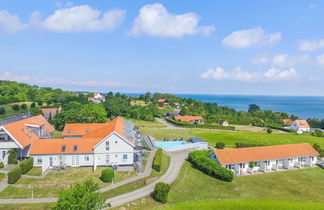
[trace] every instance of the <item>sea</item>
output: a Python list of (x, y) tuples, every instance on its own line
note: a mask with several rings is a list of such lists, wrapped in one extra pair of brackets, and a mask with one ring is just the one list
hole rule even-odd
[[(243, 110), (247, 111), (249, 104), (255, 104), (259, 105), (260, 109), (264, 110), (268, 109), (273, 111), (282, 112), (286, 112), (297, 116), (302, 119), (317, 118), (324, 119), (324, 96), (275, 96), (253, 95), (232, 95), (210, 94), (173, 94), (183, 98), (190, 98), (201, 101), (206, 102), (217, 103), (218, 105), (225, 106), (239, 110)], [(125, 93), (126, 95), (133, 96), (138, 96), (143, 93)]]

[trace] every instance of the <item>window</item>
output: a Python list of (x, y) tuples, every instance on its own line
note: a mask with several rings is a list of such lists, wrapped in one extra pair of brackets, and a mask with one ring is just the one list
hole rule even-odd
[(89, 161), (90, 160), (89, 156), (84, 156), (84, 161)]
[(314, 157), (312, 155), (311, 160), (314, 161)]
[(266, 166), (270, 166), (270, 161), (266, 161)]
[(66, 145), (62, 145), (61, 152), (65, 152), (66, 148)]
[(42, 163), (42, 157), (38, 157), (37, 160), (38, 165), (39, 164)]
[(124, 154), (123, 156), (123, 160), (127, 160), (127, 154)]
[(78, 145), (74, 145), (73, 150), (75, 153), (78, 149)]
[(106, 141), (106, 151), (109, 151), (109, 141)]
[(115, 141), (116, 144), (119, 142)]
[(71, 132), (70, 128), (69, 130), (68, 128), (67, 133), (70, 134)]

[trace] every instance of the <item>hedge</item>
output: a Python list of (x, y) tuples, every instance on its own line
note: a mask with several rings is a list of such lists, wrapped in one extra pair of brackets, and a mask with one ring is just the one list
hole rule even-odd
[(162, 203), (166, 203), (168, 199), (168, 194), (170, 190), (170, 185), (167, 184), (162, 182), (160, 182), (156, 184), (154, 190), (154, 199), (157, 201)]
[(13, 169), (8, 173), (8, 184), (13, 184), (17, 182), (21, 176), (21, 167), (17, 167)]
[(218, 149), (224, 149), (225, 145), (225, 143), (223, 142), (217, 142), (215, 147)]
[(179, 121), (174, 120), (170, 118), (166, 118), (167, 121), (172, 123), (178, 126), (190, 128), (199, 128), (214, 129), (229, 130), (233, 130), (234, 132), (235, 128), (234, 126), (222, 126), (207, 124), (191, 124)]
[(100, 180), (107, 183), (108, 182), (112, 182), (112, 181), (114, 177), (114, 170), (111, 168), (105, 168), (107, 169), (103, 169), (101, 172)]
[(254, 144), (248, 143), (236, 142), (235, 145), (236, 148), (240, 148), (251, 147), (266, 146), (267, 145), (261, 144)]
[(8, 164), (18, 164), (18, 162), (16, 156), (16, 150), (14, 149), (13, 149), (9, 150)]
[(22, 174), (26, 174), (29, 170), (33, 168), (33, 158), (29, 158), (27, 159), (22, 162), (21, 163), (20, 165)]
[(230, 182), (234, 179), (234, 173), (231, 171), (223, 167), (219, 164), (207, 156), (208, 152), (204, 151), (192, 151), (194, 152), (190, 152), (188, 157), (188, 161), (192, 163), (194, 167), (198, 169), (206, 174), (215, 178), (218, 179), (225, 181)]
[(4, 163), (2, 162), (0, 162), (0, 168), (4, 168)]
[(159, 147), (154, 157), (152, 168), (159, 172), (160, 172), (162, 163), (162, 149), (160, 148)]

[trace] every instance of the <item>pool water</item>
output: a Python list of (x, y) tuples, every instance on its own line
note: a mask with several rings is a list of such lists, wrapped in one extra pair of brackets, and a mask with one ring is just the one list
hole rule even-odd
[(177, 146), (183, 145), (186, 143), (183, 141), (171, 141), (169, 142), (155, 142), (155, 145), (158, 147), (163, 148)]

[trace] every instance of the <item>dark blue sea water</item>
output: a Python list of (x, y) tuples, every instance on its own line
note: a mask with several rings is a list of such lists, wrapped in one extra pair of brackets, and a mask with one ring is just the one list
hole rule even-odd
[[(217, 103), (219, 105), (227, 106), (234, 109), (239, 110), (247, 110), (249, 104), (255, 104), (259, 105), (261, 109), (269, 109), (275, 111), (285, 112), (296, 115), (301, 118), (306, 119), (314, 117), (324, 119), (324, 97), (316, 96), (266, 96), (244, 95), (233, 95), (199, 94), (173, 94), (180, 97), (185, 98), (191, 98), (202, 101), (207, 102)], [(125, 94), (132, 96), (137, 96), (141, 94)]]

